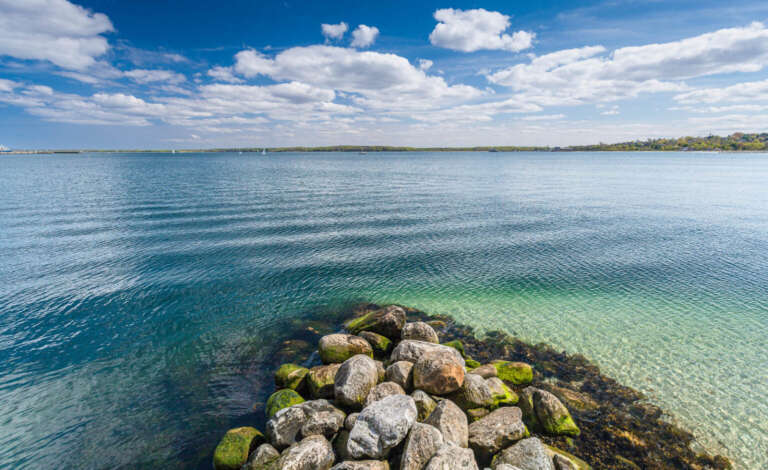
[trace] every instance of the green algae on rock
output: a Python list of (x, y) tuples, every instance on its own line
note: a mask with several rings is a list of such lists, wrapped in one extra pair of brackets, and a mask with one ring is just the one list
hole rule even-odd
[(491, 408), (495, 409), (501, 406), (513, 405), (519, 402), (519, 396), (505, 384), (502, 380), (497, 377), (492, 377), (485, 380), (491, 390), (493, 401)]
[(303, 403), (304, 399), (295, 391), (291, 389), (281, 389), (272, 394), (268, 399), (266, 405), (266, 414), (269, 419), (276, 414), (279, 410), (298, 404)]
[(392, 340), (380, 334), (369, 331), (363, 331), (358, 333), (358, 335), (367, 341), (372, 346), (375, 357), (381, 357), (390, 353), (393, 346)]
[(380, 334), (391, 339), (399, 339), (401, 331), (406, 322), (406, 313), (402, 307), (393, 305), (384, 307), (363, 313), (361, 316), (349, 320), (345, 325), (346, 329), (355, 334), (365, 330)]
[(533, 371), (531, 365), (521, 362), (513, 362), (502, 360), (495, 360), (491, 362), (497, 369), (497, 376), (502, 380), (516, 385), (529, 384), (533, 379)]
[(341, 366), (339, 363), (320, 366), (312, 367), (307, 374), (307, 383), (310, 394), (313, 398), (334, 398), (334, 383), (336, 374)]
[(214, 470), (239, 470), (246, 462), (251, 451), (264, 441), (264, 437), (262, 433), (253, 427), (240, 427), (229, 430), (223, 437), (214, 451), (213, 458), (213, 466)]
[(337, 363), (341, 363), (354, 356), (360, 354), (366, 355), (373, 358), (373, 350), (370, 344), (366, 340), (359, 336), (337, 333), (324, 336), (319, 340), (318, 349), (321, 360), (326, 364)]
[(305, 378), (310, 369), (294, 364), (287, 363), (280, 366), (275, 374), (275, 383), (278, 389), (285, 389), (300, 390), (305, 383)]

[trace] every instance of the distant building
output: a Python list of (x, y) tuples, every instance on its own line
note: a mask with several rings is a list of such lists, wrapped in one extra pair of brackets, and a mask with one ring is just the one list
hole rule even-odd
[(2, 145), (0, 145), (0, 152), (10, 152), (11, 150), (11, 149)]

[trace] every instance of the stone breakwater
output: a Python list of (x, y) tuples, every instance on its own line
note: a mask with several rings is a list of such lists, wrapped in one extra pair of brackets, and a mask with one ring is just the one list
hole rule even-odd
[(494, 470), (679, 469), (731, 469), (728, 459), (691, 450), (692, 435), (663, 420), (660, 408), (642, 401), (639, 393), (599, 374), (599, 369), (580, 356), (569, 356), (542, 345), (530, 345), (497, 332), (478, 340), (470, 328), (455, 324), (447, 317), (433, 316), (395, 305), (383, 307), (369, 304), (354, 308), (354, 317), (345, 322), (343, 333), (320, 332), (317, 325), (308, 325), (306, 330), (319, 337), (315, 354), (302, 341), (288, 342), (279, 357), (297, 359), (276, 368), (275, 390), (263, 408), (268, 420), (263, 431), (247, 426), (228, 430), (213, 453), (214, 470), (450, 470), (490, 468)]

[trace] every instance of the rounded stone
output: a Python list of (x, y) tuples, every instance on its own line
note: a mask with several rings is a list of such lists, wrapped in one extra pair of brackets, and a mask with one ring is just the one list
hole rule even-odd
[(278, 463), (279, 470), (327, 470), (331, 468), (335, 461), (335, 457), (333, 449), (331, 445), (323, 436), (315, 435), (305, 438), (301, 441), (291, 446), (282, 453)]
[(522, 420), (522, 411), (516, 407), (505, 407), (494, 411), (469, 425), (469, 445), (474, 451), (481, 463), (489, 463), (493, 455), (506, 447), (527, 436), (527, 430)]
[(309, 371), (306, 379), (310, 395), (314, 398), (334, 398), (334, 389), (335, 377), (341, 365), (337, 363), (328, 365), (312, 367)]
[(320, 339), (318, 347), (321, 359), (325, 364), (336, 363), (342, 363), (348, 359), (356, 355), (361, 354), (373, 357), (373, 350), (370, 344), (362, 337), (346, 334), (338, 333), (324, 336)]
[(522, 440), (500, 452), (493, 460), (493, 470), (500, 470), (502, 463), (525, 470), (555, 470), (552, 459), (548, 454), (544, 445), (537, 437), (530, 437)]
[(375, 362), (369, 357), (365, 355), (356, 355), (344, 362), (339, 369), (336, 375), (334, 383), (334, 395), (336, 400), (340, 405), (358, 409), (362, 407), (369, 393), (377, 383), (379, 373)]
[(275, 374), (275, 383), (278, 389), (289, 389), (296, 390), (300, 389), (305, 382), (306, 376), (309, 370), (307, 368), (294, 364), (282, 364)]
[(406, 313), (401, 306), (390, 305), (355, 318), (347, 322), (345, 326), (348, 330), (354, 334), (366, 330), (380, 334), (391, 339), (399, 339), (401, 331), (406, 322)]
[(476, 408), (484, 408), (492, 406), (494, 402), (492, 392), (485, 379), (478, 375), (469, 373), (465, 374), (463, 383), (459, 389), (451, 394), (449, 398), (453, 400), (458, 406), (464, 410)]
[(356, 459), (368, 458), (377, 459), (387, 458), (389, 451), (404, 440), (412, 426), (416, 422), (417, 410), (414, 401), (409, 395), (389, 395), (367, 407), (358, 415), (347, 443), (348, 452)]
[(413, 379), (414, 387), (436, 395), (443, 395), (448, 394), (457, 390), (463, 385), (465, 373), (463, 365), (457, 362), (453, 356), (446, 355), (439, 351), (433, 351), (423, 354), (418, 360), (413, 368)]
[(394, 382), (401, 386), (404, 390), (408, 391), (413, 389), (413, 374), (412, 376), (413, 363), (406, 361), (397, 361), (386, 368), (386, 380), (389, 381)]
[(396, 346), (391, 355), (391, 362), (404, 361), (415, 363), (425, 354), (429, 352), (438, 352), (453, 358), (463, 367), (466, 365), (464, 359), (458, 350), (448, 346), (421, 341), (413, 340), (403, 340)]
[(451, 444), (445, 444), (431, 459), (424, 470), (479, 470), (472, 451), (468, 449), (459, 447)]
[(374, 353), (377, 357), (382, 357), (389, 354), (393, 346), (392, 341), (387, 337), (371, 331), (363, 331), (358, 333), (358, 335), (367, 341), (373, 349)]
[(450, 400), (441, 400), (424, 423), (435, 427), (440, 430), (446, 443), (451, 443), (461, 447), (468, 447), (468, 422), (467, 417), (461, 409)]
[(492, 363), (496, 369), (498, 378), (506, 382), (509, 382), (515, 385), (521, 385), (530, 383), (533, 378), (533, 372), (532, 367), (528, 364), (520, 362), (500, 361), (493, 361)]
[(444, 444), (443, 436), (438, 429), (430, 425), (419, 423), (415, 423), (412, 428), (406, 439), (400, 461), (400, 470), (422, 470), (430, 460)]
[(250, 452), (263, 442), (264, 438), (263, 434), (253, 427), (241, 427), (228, 430), (214, 450), (213, 461), (213, 468), (216, 470), (238, 470), (247, 462)]
[(265, 411), (268, 418), (273, 417), (279, 410), (298, 404), (303, 403), (304, 399), (295, 391), (291, 389), (284, 389), (276, 391), (267, 399)]
[(418, 340), (438, 344), (439, 340), (438, 336), (434, 329), (431, 326), (424, 322), (411, 322), (405, 324), (401, 332), (401, 338), (404, 340)]
[(421, 390), (416, 390), (411, 395), (416, 403), (418, 414), (417, 418), (418, 422), (423, 422), (429, 417), (432, 412), (437, 406), (437, 402), (425, 392)]
[(396, 383), (392, 382), (382, 382), (374, 387), (369, 393), (367, 397), (365, 402), (365, 406), (368, 406), (373, 403), (387, 396), (399, 394), (405, 394), (405, 392), (401, 386)]

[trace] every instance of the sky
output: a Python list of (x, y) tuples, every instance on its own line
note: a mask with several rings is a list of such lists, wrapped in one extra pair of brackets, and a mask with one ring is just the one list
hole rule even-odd
[(768, 131), (768, 1), (685, 0), (538, 1), (530, 2), (360, 1), (152, 0), (0, 0), (0, 147), (19, 149), (146, 149), (344, 145), (469, 146), (476, 145), (568, 145), (664, 137)]

